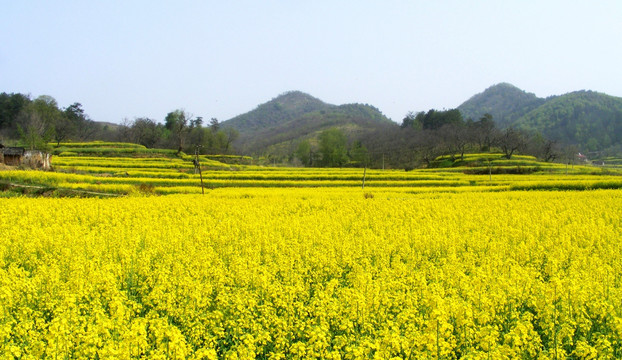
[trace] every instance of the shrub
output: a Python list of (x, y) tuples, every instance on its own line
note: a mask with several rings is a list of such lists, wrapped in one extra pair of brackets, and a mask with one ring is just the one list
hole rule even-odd
[(0, 191), (9, 191), (7, 190), (11, 189), (11, 184), (7, 182), (0, 182)]
[(142, 184), (137, 185), (136, 187), (138, 191), (139, 192), (145, 194), (153, 194), (155, 190), (155, 186), (152, 184), (140, 183)]

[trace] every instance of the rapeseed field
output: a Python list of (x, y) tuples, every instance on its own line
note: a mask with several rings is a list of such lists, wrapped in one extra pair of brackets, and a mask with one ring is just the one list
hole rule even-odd
[(104, 199), (38, 198), (0, 198), (0, 352), (2, 359), (76, 358), (137, 359), (609, 359), (622, 358), (622, 193), (618, 190), (594, 190), (588, 191), (410, 192), (405, 189), (375, 188), (330, 188), (232, 188), (212, 190), (205, 195), (177, 195)]

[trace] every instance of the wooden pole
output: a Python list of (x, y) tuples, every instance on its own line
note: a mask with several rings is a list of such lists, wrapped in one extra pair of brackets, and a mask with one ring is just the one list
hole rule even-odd
[(202, 173), (199, 161), (199, 146), (197, 146), (195, 150), (195, 160), (196, 164), (195, 164), (198, 169), (200, 177), (201, 187), (202, 191), (202, 195), (204, 195), (204, 188), (202, 176)]

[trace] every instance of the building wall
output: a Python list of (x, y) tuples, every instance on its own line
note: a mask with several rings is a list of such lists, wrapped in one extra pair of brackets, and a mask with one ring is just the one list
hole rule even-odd
[(14, 166), (18, 166), (21, 164), (21, 160), (22, 156), (18, 155), (4, 155), (4, 163), (7, 165)]

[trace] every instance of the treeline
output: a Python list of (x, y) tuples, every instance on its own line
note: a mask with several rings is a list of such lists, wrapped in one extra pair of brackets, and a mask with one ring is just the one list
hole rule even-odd
[(440, 111), (432, 109), (427, 112), (409, 113), (403, 120), (400, 126), (386, 126), (381, 130), (354, 140), (348, 140), (342, 129), (334, 128), (322, 132), (315, 146), (308, 140), (301, 141), (293, 156), (304, 166), (358, 166), (403, 168), (410, 169), (425, 166), (434, 166), (434, 160), (441, 156), (446, 156), (455, 162), (463, 159), (465, 154), (471, 152), (502, 152), (508, 160), (517, 153), (535, 156), (544, 162), (573, 160), (578, 150), (572, 146), (566, 146), (544, 137), (539, 133), (513, 128), (499, 129), (489, 113), (476, 120), (463, 118), (459, 110), (453, 109)]
[(449, 156), (452, 160), (463, 159), (465, 153), (471, 151), (485, 152), (493, 150), (501, 151), (508, 160), (517, 152), (534, 156), (544, 161), (553, 161), (562, 156), (564, 148), (556, 142), (545, 138), (540, 134), (510, 127), (502, 130), (497, 127), (491, 114), (487, 114), (476, 120), (470, 119), (464, 120), (459, 110), (452, 109), (444, 111), (431, 110), (427, 112), (409, 113), (403, 120), (401, 128), (410, 128), (416, 131), (412, 136), (411, 147), (412, 152), (418, 155), (418, 159), (428, 164), (437, 157), (443, 155)]
[(619, 153), (622, 148), (622, 99), (590, 91), (579, 91), (572, 93), (547, 99), (546, 103), (522, 117), (519, 125), (524, 128), (537, 129), (542, 129), (545, 136), (563, 142), (578, 144), (586, 152), (593, 151)]
[(204, 154), (225, 154), (233, 152), (232, 143), (238, 136), (237, 130), (227, 127), (221, 127), (217, 119), (212, 118), (208, 126), (204, 126), (202, 117), (195, 117), (183, 110), (175, 110), (167, 114), (162, 123), (146, 117), (140, 117), (132, 120), (126, 119), (120, 125), (95, 122), (88, 116), (80, 103), (75, 103), (65, 108), (60, 108), (54, 98), (46, 95), (32, 99), (27, 95), (16, 93), (0, 93), (0, 143), (20, 145), (30, 149), (47, 150), (53, 144), (69, 141), (78, 142), (96, 140), (128, 142), (138, 143), (150, 148), (168, 148), (191, 153), (197, 150)]
[(75, 103), (63, 109), (59, 108), (55, 99), (49, 96), (40, 96), (33, 100), (29, 96), (17, 93), (10, 94), (0, 93), (0, 142), (16, 142), (30, 149), (44, 149), (48, 147), (48, 143), (53, 141), (57, 143), (68, 140), (84, 141), (102, 137), (104, 132), (110, 131), (92, 120), (85, 113), (80, 103)]
[(238, 136), (238, 132), (230, 127), (222, 127), (216, 117), (210, 120), (209, 125), (205, 126), (202, 117), (195, 117), (183, 110), (179, 109), (167, 114), (163, 124), (159, 123), (152, 119), (146, 118), (136, 118), (132, 120), (124, 120), (118, 130), (121, 141), (136, 143), (151, 148), (166, 148), (175, 149), (179, 152), (193, 153), (197, 151), (202, 154), (228, 154), (233, 152), (232, 143)]
[[(274, 129), (278, 133), (272, 134), (267, 130), (253, 132), (256, 139), (246, 141), (260, 143), (269, 138), (277, 142), (293, 144), (290, 149), (279, 154), (264, 156), (268, 162), (293, 165), (330, 167), (357, 166), (401, 168), (407, 169), (434, 165), (434, 160), (443, 155), (455, 161), (461, 160), (466, 152), (502, 152), (510, 160), (515, 153), (533, 155), (544, 161), (572, 160), (578, 151), (576, 147), (563, 145), (536, 132), (510, 127), (503, 129), (497, 127), (492, 116), (487, 114), (478, 119), (463, 119), (462, 113), (456, 109), (408, 113), (399, 126), (391, 121), (366, 120), (340, 113), (351, 108), (334, 107), (338, 112), (319, 111), (310, 113)], [(124, 120), (121, 124), (108, 124), (92, 121), (79, 102), (62, 109), (51, 96), (40, 96), (33, 100), (28, 95), (0, 93), (0, 143), (44, 150), (67, 141), (85, 141), (98, 140), (136, 143), (151, 148), (165, 148), (191, 153), (198, 151), (202, 154), (235, 154), (233, 144), (240, 134), (232, 127), (222, 125), (215, 117), (205, 124), (202, 117), (194, 116), (180, 109), (169, 112), (161, 122), (145, 117)], [(380, 114), (375, 108), (349, 106), (358, 111), (373, 111)], [(292, 129), (309, 135), (289, 136)], [(268, 142), (263, 148), (270, 148)]]

